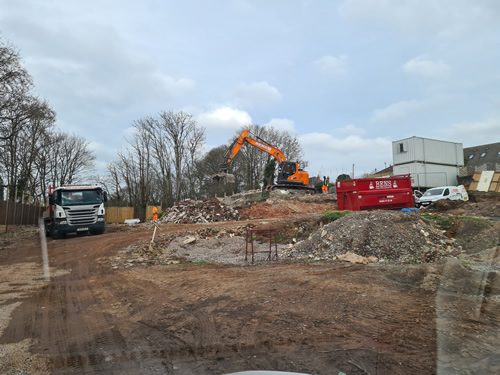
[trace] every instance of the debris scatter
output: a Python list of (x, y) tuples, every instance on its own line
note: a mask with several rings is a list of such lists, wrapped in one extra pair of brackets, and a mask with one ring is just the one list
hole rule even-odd
[(234, 209), (215, 198), (209, 198), (202, 201), (197, 201), (188, 199), (180, 202), (176, 205), (166, 210), (164, 215), (161, 219), (161, 223), (187, 224), (198, 223), (204, 223), (230, 221), (235, 221), (239, 220), (239, 214), (238, 210)]

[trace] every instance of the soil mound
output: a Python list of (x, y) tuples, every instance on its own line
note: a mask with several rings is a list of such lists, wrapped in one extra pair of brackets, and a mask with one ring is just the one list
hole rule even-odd
[(380, 260), (421, 263), (434, 262), (444, 257), (458, 255), (462, 249), (458, 246), (454, 247), (455, 240), (447, 238), (442, 230), (433, 223), (412, 212), (407, 213), (388, 211), (365, 211), (352, 213), (324, 226), (314, 233), (306, 240), (282, 250), (282, 257), (292, 259), (323, 260), (342, 260), (338, 257), (350, 252), (367, 258), (374, 257)]
[(454, 200), (442, 199), (444, 200), (439, 200), (434, 203), (434, 209), (437, 211), (447, 211), (452, 209), (465, 208), (463, 207), (467, 204), (465, 201), (461, 200)]

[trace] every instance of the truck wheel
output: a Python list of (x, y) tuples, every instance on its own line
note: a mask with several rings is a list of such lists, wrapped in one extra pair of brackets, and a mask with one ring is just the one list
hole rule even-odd
[(62, 234), (58, 232), (54, 229), (54, 226), (52, 226), (50, 232), (50, 236), (54, 239), (58, 239), (65, 238), (65, 234)]
[(46, 221), (44, 221), (44, 228), (45, 236), (47, 237), (51, 236), (51, 234), (48, 228), (48, 222)]
[(104, 230), (94, 230), (89, 232), (93, 235), (99, 235), (104, 233)]
[(59, 234), (57, 234), (55, 230), (54, 231), (53, 226), (50, 231), (50, 237), (52, 237), (54, 239), (59, 239)]

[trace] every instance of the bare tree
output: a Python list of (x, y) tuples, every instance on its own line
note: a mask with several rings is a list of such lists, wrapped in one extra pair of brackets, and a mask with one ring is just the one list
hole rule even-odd
[(105, 165), (108, 172), (108, 177), (104, 179), (104, 185), (106, 185), (109, 196), (110, 201), (113, 201), (116, 205), (127, 204), (126, 198), (123, 192), (123, 188), (121, 182), (121, 177), (118, 166), (117, 167), (117, 162), (112, 162)]
[(154, 186), (152, 182), (156, 173), (154, 166), (152, 155), (153, 154), (151, 138), (149, 134), (144, 128), (136, 127), (136, 132), (132, 138), (126, 141), (130, 144), (126, 149), (119, 152), (118, 156), (118, 160), (108, 164), (108, 172), (113, 183), (116, 194), (115, 198), (120, 197), (123, 202), (127, 202), (134, 207), (144, 207), (149, 204), (153, 197)]
[(179, 202), (181, 197), (182, 177), (182, 169), (186, 154), (187, 141), (196, 130), (196, 122), (192, 119), (192, 115), (182, 112), (174, 112), (170, 111), (160, 113), (160, 129), (165, 132), (168, 145), (173, 151), (175, 171), (175, 202)]
[(0, 38), (0, 140), (7, 140), (14, 136), (21, 128), (25, 120), (29, 115), (27, 108), (31, 99), (30, 91), (32, 90), (33, 86), (32, 78), (27, 71), (21, 64), (19, 53), (15, 50), (13, 46), (5, 43)]
[(278, 130), (272, 127), (265, 127), (265, 140), (272, 144), (276, 147), (280, 149), (286, 157), (288, 161), (295, 161), (304, 164), (303, 157), (303, 151), (299, 141), (297, 137), (292, 135), (287, 131)]
[(55, 113), (50, 107), (46, 101), (41, 101), (35, 98), (31, 98), (29, 103), (23, 116), (22, 127), (15, 131), (11, 132), (9, 137), (6, 137), (0, 145), (0, 162), (3, 166), (2, 170), (8, 185), (17, 187), (19, 191), (30, 191), (33, 195), (38, 191), (45, 181), (46, 174), (42, 173), (46, 170), (41, 167), (39, 162), (47, 151), (46, 139), (54, 125), (55, 119)]
[(228, 145), (224, 145), (212, 149), (206, 153), (202, 159), (196, 162), (196, 175), (199, 182), (200, 183), (199, 194), (204, 197), (213, 197), (214, 195), (221, 196), (225, 194), (230, 195), (233, 193), (239, 192), (239, 188), (242, 180), (241, 175), (238, 173), (241, 169), (236, 166), (239, 164), (238, 160), (231, 164), (235, 171), (235, 182), (230, 184), (221, 182), (214, 184), (211, 180), (210, 176), (219, 172), (221, 162), (223, 161), (223, 157), (228, 148)]
[(21, 63), (19, 54), (11, 45), (5, 44), (0, 38), (0, 178), (10, 186), (16, 186), (19, 190), (28, 191), (35, 195), (41, 192), (46, 197), (47, 185), (51, 183), (57, 186), (73, 183), (93, 166), (95, 157), (89, 147), (89, 143), (82, 138), (77, 136), (55, 131), (56, 114), (47, 101), (41, 100), (30, 93), (34, 86), (31, 77)]
[(186, 151), (187, 151), (186, 171), (189, 188), (188, 196), (193, 199), (197, 198), (197, 191), (199, 192), (202, 181), (199, 174), (197, 174), (196, 166), (197, 162), (201, 159), (201, 150), (203, 145), (205, 141), (205, 129), (201, 128), (195, 128), (192, 133), (187, 139)]
[(95, 156), (89, 147), (89, 143), (81, 137), (60, 132), (51, 134), (51, 144), (50, 151), (47, 156), (48, 163), (50, 174), (48, 177), (54, 186), (61, 186), (73, 184), (83, 173), (87, 172), (94, 166)]
[[(148, 117), (134, 121), (133, 125), (136, 131), (127, 148), (119, 153), (119, 159), (107, 166), (111, 181), (115, 181), (115, 192), (120, 192), (134, 207), (152, 203), (156, 204), (160, 203), (170, 206), (179, 201), (183, 195), (193, 197), (199, 196), (200, 179), (197, 179), (196, 164), (200, 157), (205, 137), (204, 129), (197, 126), (191, 115), (181, 112), (175, 113), (170, 111), (161, 113), (156, 117)], [(118, 178), (123, 183), (118, 185)]]
[(19, 137), (20, 151), (18, 155), (19, 163), (22, 167), (22, 173), (19, 180), (23, 182), (23, 190), (28, 191), (33, 195), (40, 191), (45, 198), (47, 193), (46, 188), (48, 173), (45, 162), (46, 156), (52, 145), (51, 133), (55, 123), (56, 115), (54, 111), (46, 101), (41, 102), (37, 100), (33, 102), (30, 111), (30, 120), (23, 128), (21, 132), (23, 136)]
[(152, 149), (152, 157), (156, 163), (156, 168), (159, 174), (155, 180), (160, 189), (160, 196), (158, 201), (167, 206), (171, 206), (174, 205), (172, 175), (173, 175), (172, 158), (171, 150), (168, 146), (167, 137), (164, 131), (162, 131), (159, 120), (152, 117), (149, 117), (134, 121), (133, 126), (140, 131), (146, 132), (149, 136)]
[(136, 134), (133, 140), (129, 142), (130, 146), (129, 151), (129, 156), (128, 160), (122, 157), (122, 160), (127, 163), (127, 165), (131, 172), (135, 172), (135, 182), (136, 186), (135, 193), (135, 206), (144, 206), (148, 204), (150, 200), (153, 187), (151, 181), (155, 173), (153, 169), (151, 146), (151, 139), (148, 133), (142, 129), (136, 127)]

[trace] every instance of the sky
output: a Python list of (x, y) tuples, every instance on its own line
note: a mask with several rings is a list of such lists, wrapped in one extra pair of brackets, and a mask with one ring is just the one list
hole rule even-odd
[(57, 127), (63, 131), (85, 137), (96, 156), (96, 171), (104, 175), (106, 163), (113, 161), (133, 133), (132, 122), (165, 111), (187, 111), (207, 132), (204, 152), (233, 140), (241, 126), (256, 124), (288, 131), (300, 140), (310, 175), (333, 176), (354, 171), (356, 177), (392, 165), (392, 142), (414, 136), (462, 143), (464, 147), (500, 142), (500, 0), (187, 0), (182, 1), (160, 0), (73, 0), (0, 0), (0, 36), (18, 48), (22, 59), (35, 83), (34, 93), (48, 101), (57, 113)]

